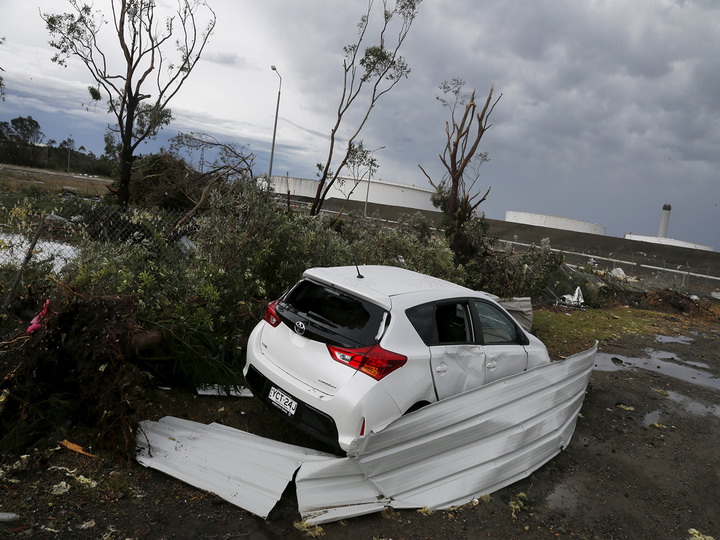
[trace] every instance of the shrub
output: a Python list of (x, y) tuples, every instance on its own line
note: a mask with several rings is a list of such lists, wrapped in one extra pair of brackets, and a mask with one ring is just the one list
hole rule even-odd
[(149, 234), (112, 242), (87, 239), (83, 244), (79, 255), (66, 270), (70, 287), (86, 297), (115, 295), (135, 297), (138, 308), (138, 319), (145, 329), (161, 329), (164, 339), (162, 346), (144, 352), (146, 367), (159, 377), (171, 380), (187, 382), (193, 385), (211, 383), (234, 384), (239, 382), (239, 365), (236, 361), (231, 331), (221, 326), (225, 321), (222, 298), (218, 284), (222, 275), (221, 270), (198, 255), (185, 252), (178, 245), (166, 242), (164, 235), (156, 228), (153, 216), (140, 213), (134, 216), (135, 223)]
[(504, 298), (523, 296), (528, 296), (536, 300), (542, 297), (551, 273), (562, 265), (564, 258), (563, 254), (551, 250), (549, 240), (543, 239), (539, 247), (535, 246), (522, 250), (511, 247), (507, 249), (498, 248), (494, 239), (489, 237), (487, 225), (484, 218), (477, 218), (465, 223), (464, 239), (464, 251), (459, 256), (456, 252), (456, 260), (466, 273), (466, 286), (478, 290), (483, 290)]

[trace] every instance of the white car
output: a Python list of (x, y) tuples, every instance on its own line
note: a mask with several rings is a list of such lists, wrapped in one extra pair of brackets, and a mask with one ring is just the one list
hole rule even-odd
[(383, 428), (403, 415), (430, 403), (452, 396), (550, 361), (546, 348), (538, 339), (524, 330), (496, 301), (494, 296), (401, 268), (384, 266), (309, 268), (298, 283), (280, 299), (269, 304), (263, 321), (258, 324), (249, 337), (244, 375), (255, 394), (276, 407), (282, 416), (309, 434), (345, 452), (354, 439)]

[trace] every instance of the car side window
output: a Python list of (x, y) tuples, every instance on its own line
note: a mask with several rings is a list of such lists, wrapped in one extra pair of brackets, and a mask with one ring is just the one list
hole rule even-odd
[(486, 302), (475, 300), (474, 305), (481, 327), (484, 344), (497, 344), (522, 343), (517, 328), (513, 321), (503, 312), (495, 306)]
[(436, 306), (435, 313), (435, 325), (437, 332), (437, 344), (450, 343), (466, 343), (472, 341), (472, 327), (470, 321), (469, 313), (465, 302), (453, 302), (455, 303), (440, 304)]
[(473, 342), (473, 327), (468, 304), (464, 301), (456, 301), (454, 302), (432, 303), (420, 305), (410, 309), (406, 312), (409, 319), (420, 336), (427, 345), (432, 345), (456, 343), (468, 343)]
[(434, 341), (435, 330), (434, 319), (434, 303), (427, 303), (410, 308), (406, 310), (406, 315), (420, 337), (426, 345), (432, 345)]

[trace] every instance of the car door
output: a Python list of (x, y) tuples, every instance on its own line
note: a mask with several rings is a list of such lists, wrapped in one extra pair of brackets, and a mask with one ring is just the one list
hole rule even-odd
[(528, 354), (525, 348), (526, 338), (520, 330), (514, 320), (497, 306), (484, 300), (473, 299), (471, 303), (479, 340), (482, 344), (484, 364), (484, 384), (527, 370), (528, 364)]
[(432, 336), (429, 341), (432, 374), (438, 399), (444, 399), (482, 385), (484, 381), (484, 358), (483, 347), (477, 342), (472, 313), (468, 301), (464, 299), (445, 302), (439, 302), (432, 305)]

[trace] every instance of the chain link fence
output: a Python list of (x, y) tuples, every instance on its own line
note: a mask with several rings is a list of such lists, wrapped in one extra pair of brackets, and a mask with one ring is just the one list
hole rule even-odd
[[(0, 196), (0, 266), (11, 265), (19, 268), (30, 260), (35, 264), (46, 265), (53, 273), (60, 273), (67, 264), (74, 259), (85, 242), (108, 243), (140, 242), (144, 239), (160, 235), (169, 240), (176, 241), (189, 231), (177, 228), (186, 212), (162, 212), (131, 209), (127, 211), (100, 201), (70, 196), (57, 199), (47, 199), (10, 196)], [(553, 240), (552, 249), (563, 253), (568, 264), (608, 272), (622, 270), (622, 279), (638, 281), (643, 288), (669, 288), (682, 292), (707, 294), (720, 290), (720, 254), (713, 252), (698, 253), (694, 250), (669, 250), (600, 236), (603, 245), (587, 245)], [(525, 247), (530, 245), (525, 242), (502, 240), (501, 244)], [(9, 279), (6, 271), (2, 281)]]
[[(664, 249), (660, 247), (639, 245), (633, 249), (627, 245), (631, 242), (621, 239), (616, 239), (614, 245), (587, 245), (553, 243), (551, 249), (563, 253), (566, 263), (578, 267), (614, 275), (617, 279), (632, 283), (638, 283), (643, 289), (672, 289), (682, 293), (709, 294), (720, 290), (720, 254), (695, 250)], [(515, 241), (501, 240), (501, 245), (527, 247), (531, 244)]]
[[(130, 210), (126, 211), (98, 200), (81, 199), (76, 197), (48, 200), (6, 196), (0, 198), (0, 266), (17, 267), (18, 271), (30, 263), (43, 266), (58, 275), (77, 255), (84, 244), (91, 241), (96, 245), (104, 243), (135, 243), (160, 235), (170, 240), (176, 240), (183, 233), (176, 228), (184, 213)], [(8, 280), (9, 272), (3, 272), (3, 281)], [(9, 284), (2, 283), (4, 289)]]

